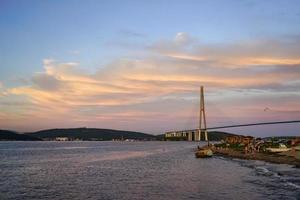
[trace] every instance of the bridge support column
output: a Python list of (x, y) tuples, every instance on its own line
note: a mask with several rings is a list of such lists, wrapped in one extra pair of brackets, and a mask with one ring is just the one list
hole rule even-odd
[(199, 130), (194, 132), (195, 136), (194, 138), (196, 138), (193, 140), (197, 141), (200, 141), (201, 139), (201, 131), (199, 128)]
[(208, 137), (207, 130), (205, 130), (205, 141), (208, 141)]
[(192, 141), (193, 137), (193, 136), (192, 132), (188, 132), (187, 135), (188, 133), (188, 141)]
[(204, 126), (205, 141), (208, 141), (208, 136), (207, 132), (206, 119), (205, 107), (204, 100), (204, 89), (202, 85), (200, 88), (200, 109), (199, 126), (199, 131), (200, 141), (201, 139), (201, 135), (202, 125), (202, 121)]

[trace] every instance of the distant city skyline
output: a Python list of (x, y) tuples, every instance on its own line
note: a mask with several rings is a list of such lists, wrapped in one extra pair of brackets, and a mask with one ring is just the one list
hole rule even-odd
[[(204, 85), (208, 127), (243, 123), (262, 122), (300, 119), (300, 2), (288, 0), (276, 1), (153, 1), (84, 1), (72, 0), (54, 1), (46, 0), (42, 1), (32, 0), (23, 1), (9, 0), (0, 0), (0, 129), (8, 129), (24, 132), (51, 128), (86, 127), (119, 129), (159, 134), (169, 130), (197, 128), (199, 111), (199, 86)], [(300, 135), (300, 124), (230, 129), (223, 130), (255, 136)]]

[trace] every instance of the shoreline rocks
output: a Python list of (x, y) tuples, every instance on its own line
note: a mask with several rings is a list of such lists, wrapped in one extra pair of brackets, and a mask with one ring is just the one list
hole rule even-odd
[(287, 154), (281, 155), (283, 154), (267, 153), (261, 153), (257, 152), (253, 153), (249, 153), (245, 154), (246, 153), (242, 152), (227, 148), (212, 148), (214, 154), (216, 155), (220, 155), (226, 157), (236, 158), (250, 160), (259, 160), (273, 163), (280, 164), (286, 164), (293, 165), (300, 168), (300, 159), (297, 159), (296, 156), (292, 156)]

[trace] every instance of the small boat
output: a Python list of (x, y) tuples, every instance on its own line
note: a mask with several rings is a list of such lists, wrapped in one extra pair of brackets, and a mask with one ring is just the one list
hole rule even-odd
[(273, 153), (277, 153), (289, 151), (291, 150), (291, 148), (287, 148), (286, 145), (282, 144), (281, 145), (280, 143), (278, 148), (266, 148), (266, 150)]
[(212, 157), (213, 153), (211, 149), (198, 149), (195, 154), (196, 158), (207, 158)]

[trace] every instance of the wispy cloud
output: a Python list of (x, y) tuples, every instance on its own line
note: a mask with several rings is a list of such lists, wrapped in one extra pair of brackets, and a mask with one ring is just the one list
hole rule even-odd
[(168, 40), (160, 41), (151, 46), (149, 48), (163, 55), (180, 59), (202, 62), (212, 62), (214, 65), (222, 67), (243, 67), (257, 65), (299, 64), (300, 60), (299, 56), (300, 50), (300, 39), (297, 37), (293, 37), (286, 39), (261, 39), (245, 41), (241, 41), (226, 43), (207, 44), (199, 42), (195, 39), (192, 38), (185, 33), (178, 33), (173, 40)]
[[(105, 67), (93, 73), (86, 72), (83, 66), (75, 62), (64, 63), (46, 58), (43, 63), (43, 70), (32, 75), (27, 85), (3, 88), (6, 94), (5, 98), (0, 96), (1, 125), (10, 124), (10, 126), (26, 126), (26, 122), (33, 118), (44, 123), (46, 119), (54, 126), (71, 126), (69, 124), (98, 126), (114, 128), (128, 128), (132, 130), (141, 130), (149, 132), (160, 132), (170, 127), (187, 128), (196, 124), (199, 85), (205, 85), (207, 89), (207, 94), (210, 123), (217, 123), (220, 119), (219, 112), (236, 120), (270, 119), (281, 116), (262, 111), (267, 106), (271, 108), (275, 107), (288, 118), (287, 114), (294, 110), (300, 110), (300, 96), (299, 92), (300, 84), (300, 41), (297, 37), (281, 40), (259, 40), (238, 42), (223, 44), (203, 44), (186, 33), (179, 33), (172, 39), (159, 41), (145, 48), (144, 57), (137, 60), (131, 59), (119, 59), (113, 61)], [(22, 99), (23, 104), (18, 104), (18, 110), (8, 104), (8, 100), (17, 103)], [(299, 112), (293, 112), (292, 117), (300, 117)], [(18, 116), (23, 116), (21, 121), (12, 120)], [(189, 119), (192, 115), (192, 122), (184, 123)], [(278, 99), (285, 100), (279, 104)], [(222, 103), (221, 112), (218, 107)], [(35, 125), (30, 125), (32, 129)]]
[(123, 29), (119, 31), (119, 34), (126, 37), (133, 37), (142, 38), (146, 37), (146, 34), (138, 32), (128, 29)]

